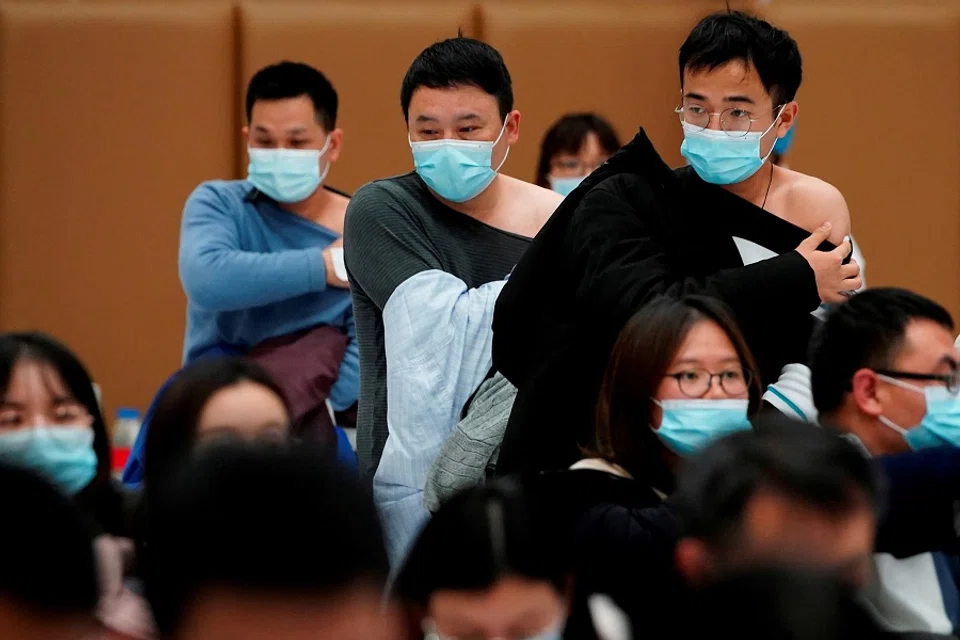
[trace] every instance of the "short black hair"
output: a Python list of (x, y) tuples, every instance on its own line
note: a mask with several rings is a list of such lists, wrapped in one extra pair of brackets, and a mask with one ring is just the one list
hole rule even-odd
[(845, 514), (865, 505), (878, 514), (881, 500), (880, 478), (873, 462), (852, 443), (831, 431), (791, 420), (780, 414), (770, 414), (757, 419), (754, 431), (739, 433), (720, 439), (689, 460), (680, 474), (674, 499), (683, 535), (699, 539), (715, 550), (723, 552), (741, 545), (741, 525), (746, 506), (759, 491), (769, 490), (832, 514)]
[(685, 71), (713, 70), (732, 61), (742, 61), (755, 67), (765, 88), (772, 98), (775, 107), (793, 101), (802, 81), (802, 60), (797, 43), (788, 33), (763, 20), (740, 11), (724, 11), (709, 15), (698, 23), (688, 36), (679, 51), (679, 67), (681, 88)]
[(815, 330), (811, 343), (810, 356), (811, 380), (814, 403), (820, 413), (829, 413), (841, 407), (845, 394), (851, 390), (852, 379), (856, 371), (865, 368), (876, 369), (887, 368), (901, 346), (908, 323), (920, 319), (930, 320), (954, 332), (954, 322), (948, 311), (932, 300), (907, 290), (896, 288), (875, 288), (866, 290), (835, 307)]
[(508, 113), (513, 110), (514, 98), (510, 74), (501, 55), (494, 47), (475, 39), (460, 36), (435, 43), (421, 52), (412, 63), (403, 80), (400, 98), (404, 119), (408, 121), (409, 107), (413, 93), (420, 87), (439, 89), (474, 85), (494, 97), (498, 102), (501, 119), (505, 119)]
[(599, 114), (589, 113), (567, 113), (549, 128), (542, 141), (536, 179), (536, 185), (546, 188), (550, 186), (548, 178), (553, 158), (561, 153), (578, 154), (590, 132), (596, 134), (601, 147), (606, 154), (611, 155), (620, 149), (621, 143), (613, 125)]
[(256, 72), (248, 84), (245, 103), (247, 121), (250, 121), (254, 104), (259, 100), (273, 101), (308, 96), (313, 103), (317, 121), (328, 133), (336, 127), (338, 104), (338, 95), (333, 86), (323, 73), (307, 64), (288, 61), (283, 61), (264, 68)]
[(313, 446), (283, 443), (271, 444), (227, 440), (202, 447), (165, 482), (148, 515), (150, 542), (143, 555), (146, 592), (160, 633), (175, 635), (196, 599), (208, 589), (221, 588), (257, 593), (327, 596), (357, 586), (383, 590), (389, 569), (379, 523), (372, 498), (352, 475), (338, 465), (327, 462)]
[(510, 575), (550, 582), (560, 594), (565, 590), (567, 574), (564, 557), (555, 532), (547, 529), (545, 513), (527, 495), (520, 485), (508, 479), (465, 490), (444, 503), (426, 525), (413, 546), (396, 581), (395, 592), (404, 603), (426, 606), (432, 594), (440, 590), (482, 590), (493, 586), (503, 577)]
[(26, 469), (0, 463), (0, 511), (4, 519), (0, 534), (0, 600), (10, 600), (33, 611), (53, 615), (86, 614), (92, 618), (99, 598), (98, 578), (91, 536), (84, 518), (70, 499), (54, 487)]

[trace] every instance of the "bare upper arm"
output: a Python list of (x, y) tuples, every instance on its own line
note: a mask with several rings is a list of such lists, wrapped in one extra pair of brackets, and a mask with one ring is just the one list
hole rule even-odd
[(833, 225), (828, 241), (838, 246), (851, 231), (851, 221), (848, 206), (842, 194), (836, 187), (822, 180), (808, 176), (803, 176), (794, 186), (791, 196), (791, 206), (803, 215), (810, 231), (828, 221)]

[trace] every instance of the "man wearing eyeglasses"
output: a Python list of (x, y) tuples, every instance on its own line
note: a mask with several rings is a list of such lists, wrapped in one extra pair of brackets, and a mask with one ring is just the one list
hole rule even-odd
[(827, 183), (767, 162), (777, 139), (789, 131), (798, 113), (796, 97), (803, 73), (797, 43), (785, 32), (742, 12), (722, 12), (703, 19), (679, 50), (681, 104), (676, 108), (684, 135), (682, 152), (691, 165), (675, 170), (666, 165), (642, 131), (565, 199), (524, 255), (498, 300), (494, 322), (493, 365), (519, 389), (498, 459), (498, 474), (565, 468), (579, 457), (579, 446), (591, 442), (594, 409), (604, 368), (619, 331), (639, 307), (659, 295), (707, 294), (730, 305), (758, 362), (760, 379), (765, 387), (778, 379), (787, 364), (803, 362), (819, 305), (839, 302), (862, 285), (857, 264), (849, 260), (849, 213), (842, 195)]
[[(949, 313), (937, 303), (909, 291), (887, 288), (868, 290), (833, 310), (815, 333), (811, 355), (812, 390), (822, 424), (836, 428), (858, 443), (867, 455), (880, 456), (945, 446), (960, 447), (960, 353), (954, 345), (954, 323)], [(960, 595), (957, 584), (960, 562), (956, 556), (942, 553), (926, 553), (901, 560), (887, 554), (875, 554), (875, 579), (866, 596), (879, 619), (893, 630), (954, 634), (960, 614)], [(928, 496), (913, 496), (921, 506)]]

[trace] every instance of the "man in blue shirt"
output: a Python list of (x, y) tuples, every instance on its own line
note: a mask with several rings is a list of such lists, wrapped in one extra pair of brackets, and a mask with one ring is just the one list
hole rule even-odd
[[(245, 102), (247, 123), (243, 129), (250, 160), (247, 180), (216, 180), (203, 183), (189, 196), (183, 212), (179, 256), (179, 275), (188, 300), (183, 357), (185, 365), (205, 355), (243, 353), (266, 340), (318, 326), (335, 326), (345, 333), (349, 341), (328, 399), (334, 411), (346, 411), (356, 403), (359, 390), (359, 360), (352, 306), (343, 261), (342, 232), (349, 196), (322, 183), (341, 152), (342, 132), (336, 128), (338, 93), (318, 70), (302, 63), (282, 62), (257, 71), (249, 83)], [(123, 480), (139, 482), (143, 437), (139, 437)]]

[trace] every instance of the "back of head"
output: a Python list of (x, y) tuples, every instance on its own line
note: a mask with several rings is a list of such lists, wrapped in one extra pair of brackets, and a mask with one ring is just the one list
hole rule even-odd
[(872, 462), (852, 443), (827, 430), (791, 420), (781, 415), (772, 414), (757, 421), (754, 431), (738, 433), (715, 442), (686, 463), (679, 478), (674, 498), (684, 537), (697, 538), (716, 551), (727, 551), (739, 547), (745, 511), (750, 500), (763, 490), (830, 514), (842, 515), (864, 504), (877, 511), (880, 500), (880, 480)]
[(477, 87), (497, 99), (501, 118), (505, 118), (513, 109), (514, 100), (511, 77), (500, 53), (490, 45), (475, 39), (459, 36), (438, 42), (428, 47), (419, 54), (410, 66), (402, 83), (400, 101), (405, 120), (408, 119), (409, 107), (413, 94), (418, 88), (447, 89), (469, 86)]
[(371, 498), (346, 471), (328, 463), (313, 447), (280, 444), (270, 445), (236, 442), (213, 443), (198, 450), (161, 488), (149, 514), (150, 545), (145, 560), (147, 592), (160, 632), (174, 635), (203, 596), (218, 589), (267, 597), (333, 597), (355, 588), (383, 589), (388, 567), (378, 520)]
[(744, 639), (766, 640), (770, 638), (785, 640), (837, 640), (882, 638), (883, 634), (867, 612), (861, 607), (852, 591), (829, 576), (801, 571), (760, 568), (732, 575), (704, 588), (694, 598), (689, 610), (692, 614), (681, 627), (680, 637), (693, 639), (726, 635)]
[(826, 415), (840, 408), (846, 393), (851, 391), (851, 382), (855, 373), (861, 369), (886, 369), (902, 343), (909, 323), (915, 320), (930, 320), (953, 331), (954, 323), (948, 311), (934, 301), (904, 289), (892, 288), (876, 288), (866, 290), (834, 308), (816, 330), (811, 343), (810, 362), (813, 398), (818, 411)]
[(338, 110), (338, 95), (331, 83), (320, 71), (304, 63), (284, 61), (265, 67), (254, 74), (248, 85), (245, 102), (246, 116), (249, 123), (251, 119), (254, 104), (259, 100), (274, 101), (306, 96), (312, 101), (318, 123), (328, 132), (335, 130)]
[(724, 11), (707, 16), (694, 27), (679, 50), (679, 69), (682, 87), (685, 71), (709, 71), (737, 61), (754, 66), (765, 88), (772, 98), (775, 106), (785, 104), (794, 100), (802, 80), (802, 61), (797, 44), (789, 34), (765, 21), (740, 11)]
[(61, 617), (85, 617), (92, 620), (99, 593), (92, 542), (81, 514), (65, 495), (26, 469), (0, 464), (0, 511), (3, 515), (3, 523), (0, 529), (0, 604), (10, 603), (16, 608), (50, 619)]
[(506, 481), (467, 489), (444, 504), (426, 525), (408, 556), (396, 582), (395, 590), (400, 599), (409, 604), (425, 606), (435, 591), (481, 591), (494, 586), (502, 577), (513, 576), (552, 583), (558, 592), (564, 592), (566, 573), (559, 547), (553, 544), (556, 538), (553, 532), (544, 529), (545, 520), (541, 518), (535, 504), (527, 499), (519, 486)]

